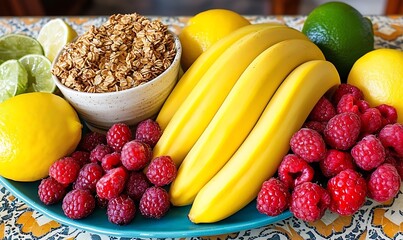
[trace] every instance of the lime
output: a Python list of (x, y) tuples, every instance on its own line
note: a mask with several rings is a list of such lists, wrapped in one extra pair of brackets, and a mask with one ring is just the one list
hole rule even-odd
[(0, 60), (5, 61), (11, 59), (18, 59), (28, 54), (43, 54), (43, 50), (41, 44), (34, 38), (26, 35), (20, 34), (7, 34), (0, 37)]
[(27, 92), (49, 92), (51, 93), (55, 91), (56, 87), (55, 83), (53, 81), (51, 71), (51, 63), (49, 59), (42, 55), (34, 54), (26, 55), (19, 59), (19, 61), (23, 66), (26, 70), (28, 74), (28, 85)]
[(77, 35), (76, 31), (68, 24), (60, 18), (55, 18), (46, 23), (41, 29), (38, 35), (37, 40), (41, 43), (44, 50), (45, 56), (52, 62), (59, 52), (65, 45), (73, 40)]
[(28, 77), (27, 71), (25, 69), (18, 60), (8, 60), (0, 65), (0, 102), (1, 102), (18, 94), (23, 93), (27, 89)]
[(307, 17), (303, 27), (302, 32), (322, 50), (327, 60), (333, 63), (339, 72), (342, 82), (346, 82), (348, 74), (355, 61), (366, 53), (374, 49), (374, 35), (371, 21), (367, 18), (363, 17), (360, 12), (348, 4), (341, 2), (328, 2), (315, 8)]

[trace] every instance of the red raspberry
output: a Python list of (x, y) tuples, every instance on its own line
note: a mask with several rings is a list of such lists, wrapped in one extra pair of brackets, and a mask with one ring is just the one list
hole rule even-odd
[(341, 215), (352, 215), (362, 207), (365, 201), (367, 192), (367, 187), (365, 179), (357, 172), (351, 169), (347, 169), (342, 171), (334, 177), (328, 180), (327, 189), (331, 197), (330, 210)]
[(384, 163), (377, 168), (372, 172), (370, 176), (367, 184), (368, 188), (368, 196), (376, 201), (381, 202), (385, 202), (393, 198), (398, 194), (400, 187), (400, 183), (401, 179), (395, 167), (388, 163)]
[(119, 225), (126, 225), (130, 223), (134, 218), (136, 213), (136, 207), (134, 202), (129, 196), (125, 195), (122, 195), (112, 199), (108, 202), (107, 208), (107, 212), (108, 220), (112, 223)]
[(403, 157), (403, 124), (399, 123), (394, 123), (396, 124), (389, 124), (382, 128), (379, 133), (378, 137), (384, 147), (388, 149), (391, 154), (399, 157)]
[(292, 193), (291, 197), (290, 210), (294, 215), (296, 217), (304, 221), (311, 222), (321, 219), (330, 204), (331, 200), (329, 193), (322, 187), (315, 183), (309, 182), (305, 182), (295, 187)]
[(150, 147), (145, 143), (138, 140), (132, 140), (124, 145), (121, 152), (121, 161), (124, 167), (125, 166), (128, 170), (132, 170), (135, 171), (143, 169), (150, 162), (152, 155), (152, 151)]
[(103, 157), (107, 154), (108, 154), (113, 152), (113, 150), (110, 146), (103, 144), (98, 144), (90, 153), (90, 161), (93, 162), (101, 162)]
[(118, 152), (115, 152), (107, 154), (102, 158), (101, 163), (102, 168), (106, 171), (112, 169), (121, 165), (121, 154)]
[(355, 165), (354, 164), (353, 159), (350, 153), (334, 149), (331, 149), (327, 151), (325, 158), (321, 161), (319, 165), (321, 170), (324, 176), (329, 178), (334, 176), (338, 174), (340, 172), (347, 169), (355, 169)]
[(85, 164), (90, 162), (89, 157), (90, 157), (90, 153), (89, 152), (77, 150), (78, 151), (74, 151), (70, 156), (77, 161), (80, 165), (81, 166), (85, 165)]
[(297, 155), (303, 159), (308, 162), (317, 162), (321, 160), (325, 156), (326, 152), (326, 145), (322, 137), (319, 133), (314, 130), (307, 128), (302, 128), (294, 133), (290, 141), (291, 150)]
[(159, 219), (165, 215), (168, 211), (170, 208), (170, 201), (168, 192), (163, 188), (155, 186), (152, 186), (145, 191), (140, 201), (139, 205), (139, 209), (142, 215), (143, 216), (149, 218), (154, 218)]
[(155, 158), (150, 162), (150, 163), (147, 169), (146, 174), (146, 175), (150, 182), (157, 186), (162, 186), (170, 184), (175, 178), (177, 173), (176, 165), (175, 164), (171, 158), (172, 157), (166, 156), (160, 156)]
[(132, 139), (132, 134), (131, 130), (127, 124), (123, 123), (114, 123), (109, 129), (106, 134), (106, 136), (107, 144), (115, 150), (115, 151), (120, 152), (123, 146)]
[(358, 142), (351, 150), (351, 154), (357, 166), (362, 169), (368, 171), (376, 168), (385, 161), (385, 150), (381, 143), (379, 139), (374, 136), (376, 135), (368, 135)]
[(382, 116), (379, 110), (375, 108), (369, 108), (366, 110), (360, 115), (361, 119), (361, 133), (366, 134), (371, 134), (376, 132), (381, 129), (382, 125)]
[(45, 205), (49, 205), (54, 204), (62, 200), (66, 193), (66, 189), (64, 185), (60, 183), (51, 177), (47, 177), (49, 178), (42, 179), (41, 182), (38, 187), (38, 192), (39, 198)]
[(352, 94), (344, 94), (338, 103), (336, 109), (337, 113), (350, 112), (351, 112), (355, 113), (359, 115), (367, 109), (369, 108), (369, 104), (365, 100), (359, 99), (358, 99)]
[(380, 112), (382, 116), (382, 126), (385, 126), (389, 124), (393, 124), (397, 122), (397, 119), (398, 115), (396, 109), (392, 106), (386, 104), (382, 104), (376, 107)]
[(333, 148), (341, 150), (347, 150), (351, 148), (356, 142), (360, 133), (361, 125), (361, 119), (357, 114), (349, 112), (338, 114), (329, 120), (324, 130), (324, 141), (328, 144)]
[(162, 130), (157, 122), (151, 119), (147, 119), (139, 123), (136, 129), (135, 138), (146, 143), (152, 148), (153, 148), (158, 141), (162, 134)]
[(80, 171), (76, 181), (74, 183), (74, 189), (77, 189), (88, 190), (93, 193), (97, 192), (96, 191), (96, 184), (101, 177), (102, 177), (104, 173), (102, 167), (97, 163), (88, 163), (82, 167)]
[(309, 128), (316, 131), (322, 135), (325, 128), (327, 124), (327, 122), (312, 121), (308, 121), (304, 123), (303, 127), (305, 128)]
[(296, 186), (304, 182), (308, 182), (312, 180), (314, 176), (314, 169), (305, 161), (301, 158), (294, 154), (287, 154), (283, 159), (278, 169), (278, 176), (281, 181), (284, 182), (287, 187), (292, 189)]
[(261, 213), (265, 214), (269, 216), (277, 216), (288, 208), (291, 194), (288, 190), (287, 186), (281, 181), (273, 177), (263, 183), (257, 197), (257, 210)]
[(118, 167), (108, 171), (105, 175), (100, 178), (96, 184), (96, 192), (99, 197), (102, 198), (109, 200), (116, 197), (120, 195), (124, 189), (127, 178), (127, 174), (126, 170), (122, 167)]
[(96, 205), (94, 196), (88, 191), (79, 189), (74, 189), (67, 193), (63, 200), (62, 207), (64, 214), (68, 217), (72, 219), (81, 219), (86, 217), (90, 215), (94, 210)]
[(64, 185), (67, 185), (74, 182), (76, 179), (79, 173), (80, 169), (80, 164), (75, 160), (71, 157), (65, 157), (58, 160), (52, 164), (49, 170), (49, 175), (59, 182), (60, 183)]
[(132, 171), (129, 176), (126, 186), (126, 192), (135, 202), (139, 202), (142, 196), (147, 188), (151, 187), (151, 184), (146, 176), (142, 171), (136, 172), (137, 171)]
[(355, 98), (359, 100), (364, 98), (363, 92), (357, 87), (353, 85), (344, 83), (341, 83), (334, 93), (332, 97), (332, 101), (335, 107), (338, 103), (344, 94), (352, 94)]
[(86, 133), (82, 138), (79, 144), (78, 149), (83, 150), (89, 152), (91, 152), (97, 145), (102, 144), (106, 144), (106, 136), (103, 134), (96, 132), (88, 132), (90, 133)]
[(309, 120), (322, 122), (326, 122), (331, 119), (335, 114), (336, 116), (336, 110), (332, 104), (327, 98), (323, 97), (321, 97), (314, 107), (310, 113), (308, 117)]

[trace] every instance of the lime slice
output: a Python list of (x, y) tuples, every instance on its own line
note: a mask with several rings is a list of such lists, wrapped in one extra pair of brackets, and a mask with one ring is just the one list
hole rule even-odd
[(41, 44), (44, 50), (45, 56), (52, 62), (59, 52), (65, 45), (73, 40), (77, 35), (76, 31), (73, 28), (60, 18), (56, 18), (51, 20), (44, 25), (41, 29), (38, 35), (37, 39)]
[(18, 60), (8, 60), (0, 65), (0, 102), (1, 102), (18, 94), (23, 93), (27, 89), (28, 77), (27, 71), (25, 69)]
[(43, 54), (43, 50), (41, 45), (36, 39), (29, 36), (24, 35), (20, 34), (7, 34), (0, 37), (0, 60), (5, 61), (11, 59), (18, 59), (28, 54)]
[(28, 73), (28, 85), (27, 92), (51, 92), (51, 93), (55, 91), (56, 87), (55, 83), (53, 81), (51, 71), (51, 63), (49, 59), (42, 55), (34, 54), (30, 54), (18, 59)]

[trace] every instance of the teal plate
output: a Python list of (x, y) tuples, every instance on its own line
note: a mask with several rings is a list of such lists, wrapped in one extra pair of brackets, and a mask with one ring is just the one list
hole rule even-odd
[(292, 216), (291, 212), (287, 211), (275, 217), (270, 217), (259, 213), (256, 209), (256, 201), (252, 202), (240, 211), (228, 218), (219, 222), (210, 224), (193, 224), (187, 217), (190, 207), (172, 207), (165, 217), (160, 220), (143, 218), (138, 212), (135, 218), (129, 225), (123, 226), (116, 225), (109, 222), (106, 215), (105, 209), (96, 209), (93, 214), (84, 219), (78, 220), (72, 220), (65, 216), (63, 212), (60, 204), (49, 206), (44, 205), (38, 198), (37, 192), (39, 181), (26, 183), (27, 182), (17, 182), (0, 177), (0, 183), (10, 191), (15, 196), (24, 202), (32, 208), (55, 220), (60, 223), (88, 231), (94, 233), (120, 237), (176, 238), (183, 237), (188, 237), (207, 236), (224, 234), (261, 227), (283, 220)]

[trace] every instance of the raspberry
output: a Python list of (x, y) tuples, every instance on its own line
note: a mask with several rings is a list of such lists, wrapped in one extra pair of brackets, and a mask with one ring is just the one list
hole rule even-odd
[(371, 134), (376, 132), (381, 129), (382, 125), (382, 116), (379, 110), (375, 108), (369, 108), (366, 110), (360, 115), (361, 119), (361, 133), (366, 134)]
[(108, 171), (105, 175), (100, 178), (96, 184), (96, 192), (99, 197), (102, 198), (109, 200), (116, 197), (120, 195), (120, 193), (124, 190), (127, 177), (127, 174), (126, 170), (122, 167), (118, 167)]
[(80, 166), (78, 162), (71, 157), (65, 157), (58, 160), (52, 164), (49, 170), (49, 175), (59, 182), (60, 183), (64, 185), (67, 185), (74, 182), (76, 179), (78, 175), (80, 170)]
[(380, 112), (382, 116), (382, 127), (387, 125), (389, 124), (393, 124), (397, 122), (397, 119), (398, 115), (396, 109), (392, 106), (386, 104), (382, 104), (375, 107), (380, 111)]
[(97, 145), (102, 144), (106, 144), (106, 136), (103, 134), (96, 132), (88, 132), (90, 133), (86, 133), (82, 138), (79, 144), (78, 149), (83, 150), (89, 152), (91, 152)]
[(343, 95), (350, 94), (352, 94), (356, 99), (360, 100), (364, 98), (363, 92), (357, 87), (353, 85), (344, 83), (340, 84), (334, 93), (332, 97), (332, 101), (335, 107), (338, 104)]
[(327, 124), (327, 122), (312, 121), (309, 121), (305, 122), (303, 127), (308, 128), (309, 128), (316, 131), (321, 134), (323, 134), (323, 132)]
[(396, 169), (392, 164), (384, 163), (374, 170), (371, 174), (367, 183), (368, 189), (368, 196), (376, 201), (380, 202), (384, 202), (389, 200), (393, 198), (398, 194), (400, 187), (400, 183), (401, 179)]
[(157, 122), (151, 119), (147, 119), (139, 123), (136, 129), (135, 138), (146, 143), (152, 148), (153, 148), (158, 141), (162, 134), (162, 130)]
[(351, 154), (357, 166), (364, 170), (368, 171), (376, 168), (385, 161), (385, 150), (381, 143), (379, 139), (374, 136), (376, 135), (368, 135), (358, 142), (351, 150)]
[(101, 162), (103, 157), (107, 154), (112, 153), (113, 151), (113, 149), (109, 146), (105, 144), (98, 144), (90, 153), (90, 161), (93, 162)]
[(102, 177), (104, 172), (103, 171), (102, 167), (97, 163), (88, 163), (82, 167), (75, 182), (74, 183), (74, 189), (77, 189), (88, 190), (93, 193), (95, 193), (96, 189), (96, 184), (101, 177)]
[(326, 154), (325, 158), (321, 161), (319, 165), (322, 172), (324, 176), (329, 178), (334, 176), (338, 174), (340, 172), (347, 169), (355, 169), (355, 165), (354, 164), (353, 159), (350, 153), (334, 149), (330, 149)]
[(125, 195), (122, 195), (112, 199), (108, 202), (107, 208), (107, 212), (108, 220), (112, 223), (119, 225), (126, 225), (128, 224), (134, 219), (136, 211), (136, 207), (134, 202), (129, 196)]
[(310, 113), (308, 117), (309, 120), (322, 122), (326, 122), (331, 119), (335, 114), (336, 116), (336, 110), (332, 104), (327, 98), (323, 97), (321, 97), (314, 107)]
[(338, 174), (329, 180), (327, 185), (327, 189), (331, 197), (330, 210), (341, 215), (352, 215), (362, 207), (365, 201), (367, 192), (367, 187), (365, 179), (357, 172), (351, 169), (347, 169), (342, 171)]
[(305, 161), (301, 158), (294, 154), (287, 154), (283, 159), (278, 169), (278, 176), (281, 181), (284, 182), (287, 187), (292, 189), (296, 186), (304, 182), (308, 182), (312, 180), (314, 176), (314, 171), (312, 167)]
[(175, 164), (171, 158), (172, 157), (166, 156), (161, 156), (154, 158), (150, 163), (147, 169), (146, 174), (147, 178), (151, 181), (150, 182), (157, 186), (162, 186), (170, 184), (175, 178), (177, 173), (177, 170)]
[(403, 124), (399, 123), (394, 123), (396, 124), (389, 124), (382, 128), (380, 131), (378, 136), (382, 144), (391, 154), (399, 157), (403, 157)]
[(77, 150), (78, 151), (74, 151), (70, 156), (71, 157), (77, 161), (80, 165), (81, 166), (85, 165), (85, 164), (90, 162), (89, 157), (90, 157), (90, 153), (89, 152)]
[(320, 219), (328, 208), (330, 204), (331, 200), (329, 193), (325, 189), (319, 185), (315, 183), (309, 182), (305, 182), (295, 187), (292, 193), (291, 197), (290, 206), (290, 210), (294, 215), (296, 217), (300, 219), (308, 222), (312, 222)]
[(106, 136), (107, 144), (115, 150), (115, 151), (120, 152), (123, 146), (132, 139), (132, 133), (128, 125), (124, 123), (114, 123), (109, 129), (106, 134)]
[(86, 217), (90, 215), (94, 210), (96, 205), (94, 196), (88, 191), (79, 189), (74, 189), (67, 193), (63, 200), (62, 204), (62, 208), (66, 216), (72, 219), (81, 219)]
[(290, 141), (291, 150), (297, 155), (303, 159), (308, 162), (317, 162), (321, 160), (325, 156), (326, 152), (326, 145), (322, 137), (319, 133), (314, 130), (307, 128), (302, 128), (295, 133), (294, 133)]
[(159, 219), (165, 215), (168, 211), (170, 208), (170, 201), (168, 192), (164, 189), (160, 187), (156, 186), (152, 186), (145, 191), (141, 199), (140, 200), (139, 207), (140, 213), (141, 211), (142, 216), (149, 218), (154, 218)]
[(150, 147), (145, 143), (138, 140), (132, 140), (124, 145), (121, 152), (121, 161), (123, 165), (124, 166), (129, 170), (133, 170), (135, 171), (140, 170), (146, 166), (150, 161), (152, 156), (152, 152)]
[(277, 216), (288, 208), (291, 194), (290, 194), (286, 185), (281, 181), (273, 177), (263, 183), (257, 197), (257, 210), (261, 213), (265, 214), (269, 216)]
[(359, 115), (367, 109), (369, 108), (369, 104), (365, 101), (361, 99), (357, 99), (353, 94), (344, 94), (338, 103), (336, 109), (337, 113), (350, 112), (351, 112), (355, 113)]
[(132, 171), (129, 176), (126, 186), (126, 192), (135, 202), (139, 202), (142, 196), (147, 188), (151, 187), (151, 184), (146, 176), (142, 171), (136, 172), (137, 171)]
[(345, 112), (347, 113), (342, 113), (338, 114), (329, 120), (324, 130), (324, 141), (328, 144), (333, 148), (341, 150), (347, 150), (351, 148), (356, 142), (360, 133), (361, 125), (361, 119), (357, 114), (349, 112)]
[(115, 152), (107, 154), (102, 158), (101, 163), (102, 168), (106, 171), (119, 166), (121, 165), (121, 159), (120, 161), (121, 155), (119, 152)]
[(39, 198), (45, 205), (49, 205), (54, 204), (62, 200), (66, 193), (66, 189), (64, 185), (60, 183), (51, 177), (47, 177), (49, 178), (42, 179), (41, 182), (38, 187), (38, 192)]

